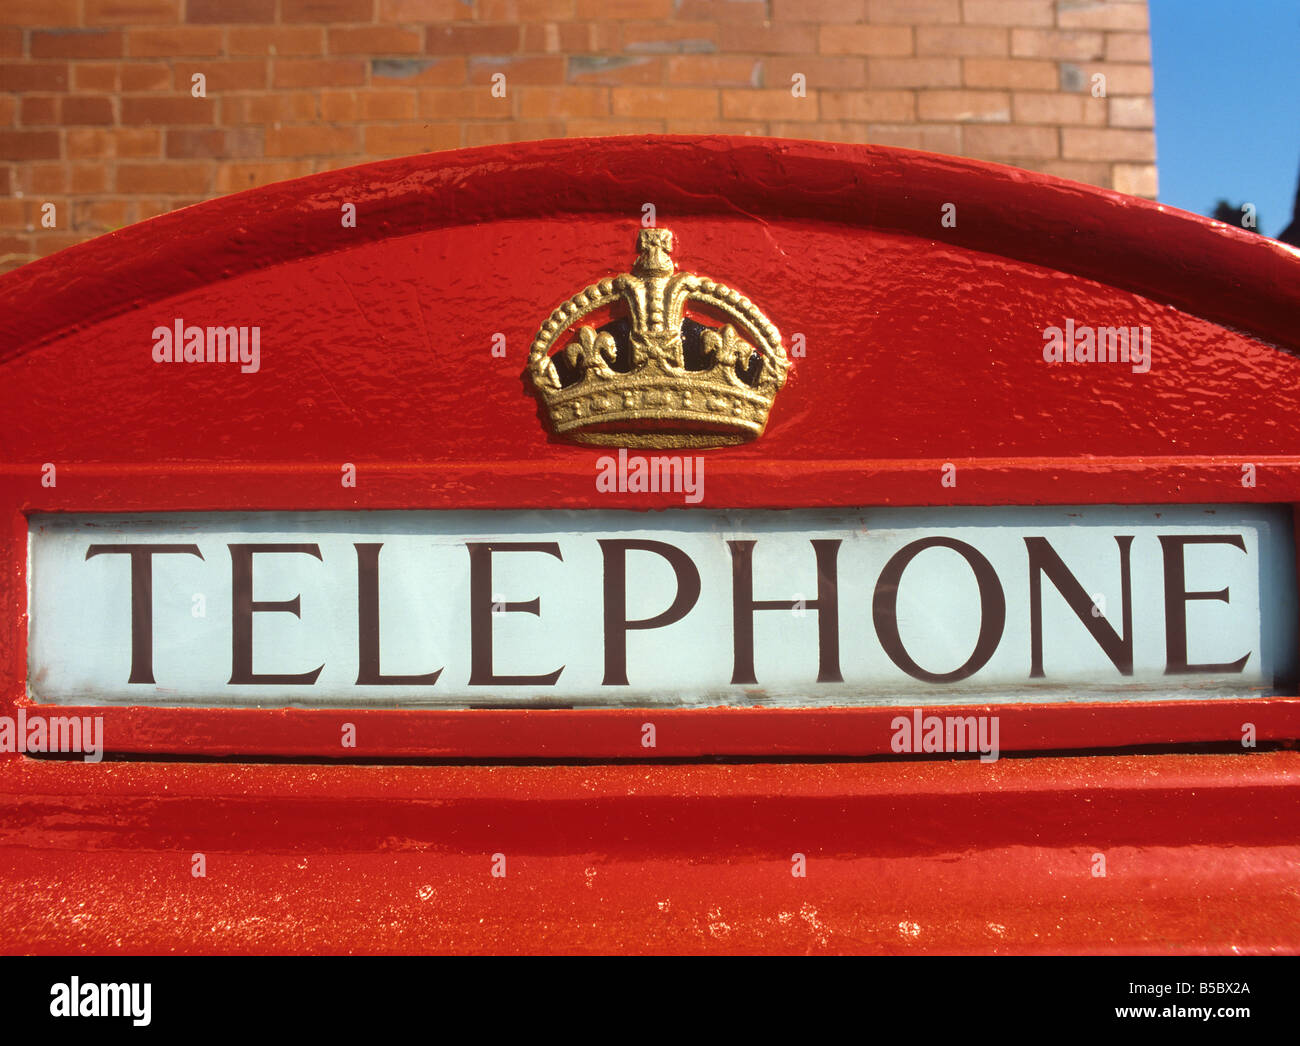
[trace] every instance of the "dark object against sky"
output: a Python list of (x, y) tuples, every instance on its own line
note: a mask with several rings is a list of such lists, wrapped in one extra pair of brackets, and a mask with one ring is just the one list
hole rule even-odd
[(1291, 223), (1278, 236), (1278, 240), (1300, 248), (1300, 178), (1298, 176), (1296, 194)]

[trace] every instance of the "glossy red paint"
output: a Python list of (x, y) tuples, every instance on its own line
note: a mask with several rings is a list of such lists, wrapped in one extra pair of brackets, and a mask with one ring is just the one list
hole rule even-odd
[[(966, 761), (767, 765), (430, 767), (102, 764), (71, 775), (68, 766), (21, 760), (0, 778), (0, 849), (6, 859), (0, 914), (5, 949), (46, 952), (610, 952), (1133, 952), (1294, 950), (1300, 923), (1295, 894), (1297, 800), (1293, 752), (1255, 755), (1005, 759), (990, 767)], [(190, 855), (206, 853), (207, 878), (190, 878)], [(506, 877), (488, 874), (494, 852), (506, 854)], [(795, 852), (807, 856), (807, 879), (790, 875)], [(1106, 877), (1091, 874), (1098, 851), (1107, 857)]]
[[(704, 508), (863, 505), (1300, 502), (1300, 458), (1292, 418), (1300, 376), (1300, 255), (1283, 244), (1132, 198), (993, 165), (891, 149), (749, 139), (632, 139), (536, 143), (416, 157), (314, 176), (192, 207), (70, 249), (0, 279), (0, 636), (0, 713), (26, 700), (26, 513), (40, 511), (512, 507), (669, 508), (672, 497), (595, 494), (595, 450), (550, 440), (520, 376), (533, 333), (555, 304), (594, 279), (626, 269), (645, 202), (678, 237), (677, 264), (738, 287), (806, 346), (759, 442), (708, 452)], [(1237, 741), (1247, 715), (1263, 740), (1289, 745), (1300, 735), (1300, 699), (1002, 707), (1007, 751), (1091, 750), (1081, 756), (968, 762), (798, 762), (887, 751), (885, 710), (655, 712), (660, 758), (785, 757), (789, 766), (349, 766), (135, 762), (106, 765), (0, 758), (5, 948), (16, 950), (1171, 950), (1296, 949), (1296, 753), (1102, 755), (1099, 749)], [(639, 711), (430, 712), (104, 709), (112, 750), (155, 757), (336, 758), (340, 722), (358, 723), (358, 760), (535, 759), (642, 760)], [(260, 373), (152, 363), (150, 330), (173, 320), (263, 327)], [(1043, 364), (1042, 329), (1065, 321), (1152, 327), (1152, 371)], [(515, 862), (506, 881), (487, 875), (492, 852)], [(209, 879), (190, 879), (191, 852), (210, 854)], [(789, 876), (793, 852), (812, 859), (808, 880)], [(1091, 853), (1108, 853), (1109, 878), (1092, 878)], [(358, 464), (357, 488), (339, 486), (341, 463)], [(357, 204), (358, 228), (341, 227), (342, 203)], [(507, 360), (490, 355), (493, 333), (506, 334)], [(957, 465), (958, 486), (940, 486), (942, 464)], [(57, 464), (58, 486), (41, 486), (43, 463)], [(957, 228), (941, 226), (943, 204), (956, 203)], [(1257, 486), (1241, 487), (1242, 463), (1256, 465)]]

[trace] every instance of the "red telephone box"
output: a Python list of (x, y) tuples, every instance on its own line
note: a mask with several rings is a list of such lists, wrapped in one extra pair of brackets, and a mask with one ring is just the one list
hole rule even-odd
[(4, 948), (18, 952), (566, 951), (895, 952), (1294, 951), (1300, 941), (1294, 523), (1300, 472), (1293, 420), (1300, 383), (1300, 254), (1280, 243), (1135, 198), (1009, 168), (904, 150), (744, 138), (676, 137), (544, 142), (425, 155), (316, 175), (187, 208), (67, 250), (0, 278), (0, 505), (8, 519), (0, 546), (0, 831)]

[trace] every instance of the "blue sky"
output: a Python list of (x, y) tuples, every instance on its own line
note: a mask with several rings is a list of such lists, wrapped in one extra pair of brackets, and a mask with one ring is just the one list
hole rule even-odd
[(1160, 202), (1201, 214), (1210, 212), (1220, 197), (1256, 205), (1262, 233), (1275, 237), (1290, 222), (1300, 166), (1300, 0), (1149, 0)]

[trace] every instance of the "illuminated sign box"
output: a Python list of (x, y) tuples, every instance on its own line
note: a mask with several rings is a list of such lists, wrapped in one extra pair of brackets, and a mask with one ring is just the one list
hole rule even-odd
[(31, 517), (31, 694), (38, 703), (172, 706), (544, 708), (873, 705), (1268, 695), (1294, 684), (1296, 619), (1293, 524), (1289, 508), (1225, 506), (1142, 509), (1093, 508), (674, 511), (651, 514), (600, 510), (209, 514), (150, 517), (43, 515)]

